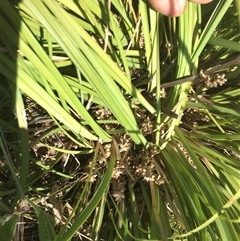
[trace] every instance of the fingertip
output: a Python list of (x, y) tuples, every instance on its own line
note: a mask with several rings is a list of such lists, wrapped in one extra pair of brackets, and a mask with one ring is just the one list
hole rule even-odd
[(214, 0), (189, 0), (189, 1), (200, 4), (206, 4), (211, 2)]
[(149, 0), (150, 3), (155, 10), (166, 16), (173, 17), (177, 17), (181, 15), (184, 11), (186, 7), (186, 0)]

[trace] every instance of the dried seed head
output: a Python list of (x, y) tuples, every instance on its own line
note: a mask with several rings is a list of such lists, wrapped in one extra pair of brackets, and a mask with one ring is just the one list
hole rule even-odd
[(227, 82), (227, 78), (226, 80), (225, 75), (224, 73), (215, 73), (211, 75), (204, 74), (203, 70), (201, 70), (199, 76), (200, 74), (201, 82), (208, 88), (209, 88), (221, 86)]

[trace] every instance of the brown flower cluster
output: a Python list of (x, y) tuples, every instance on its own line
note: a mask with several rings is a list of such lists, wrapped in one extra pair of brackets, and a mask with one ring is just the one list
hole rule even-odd
[(219, 86), (221, 86), (227, 82), (227, 78), (226, 80), (225, 75), (224, 73), (216, 73), (209, 75), (204, 73), (202, 69), (200, 72), (200, 74), (201, 82), (204, 83), (205, 87), (210, 88), (214, 87), (215, 88)]
[(200, 110), (192, 108), (187, 108), (184, 112), (184, 114), (182, 120), (184, 123), (190, 126), (192, 126), (196, 125), (201, 122), (205, 122), (205, 123), (210, 121), (210, 119), (208, 115), (203, 111), (205, 110)]

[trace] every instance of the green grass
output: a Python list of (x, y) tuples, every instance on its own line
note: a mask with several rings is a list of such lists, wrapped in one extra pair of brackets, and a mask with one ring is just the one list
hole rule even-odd
[(0, 231), (6, 240), (114, 240), (238, 240), (240, 235), (239, 224), (239, 205), (240, 111), (239, 79), (240, 75), (239, 54), (240, 49), (239, 18), (239, 8), (232, 0), (216, 1), (209, 5), (200, 6), (189, 2), (185, 13), (178, 18), (167, 18), (152, 10), (145, 1), (89, 1), (37, 1), (25, 0), (21, 2), (1, 0), (0, 9), (0, 55), (0, 108), (1, 146), (0, 159)]

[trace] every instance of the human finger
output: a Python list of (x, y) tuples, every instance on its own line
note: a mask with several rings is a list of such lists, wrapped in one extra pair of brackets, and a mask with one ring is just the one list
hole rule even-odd
[(214, 0), (188, 0), (195, 3), (203, 4), (206, 4), (211, 2)]
[(176, 17), (182, 14), (184, 11), (186, 7), (186, 0), (149, 0), (150, 3), (154, 9), (164, 15), (172, 17)]
[[(164, 15), (172, 17), (176, 17), (181, 15), (184, 11), (186, 7), (186, 0), (148, 0), (154, 9)], [(214, 0), (191, 0), (189, 1), (201, 4), (206, 4)]]

